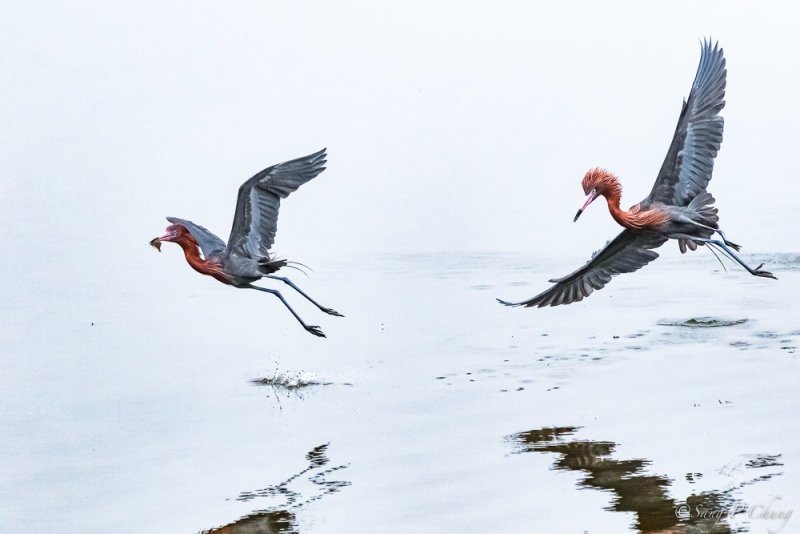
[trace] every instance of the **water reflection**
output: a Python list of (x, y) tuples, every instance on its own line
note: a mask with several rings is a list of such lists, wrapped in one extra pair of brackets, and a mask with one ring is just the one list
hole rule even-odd
[[(336, 480), (328, 480), (328, 476), (349, 466), (349, 464), (327, 467), (330, 463), (327, 453), (329, 444), (324, 444), (314, 448), (306, 454), (306, 460), (310, 463), (307, 467), (278, 484), (255, 490), (242, 492), (235, 499), (239, 501), (246, 502), (263, 499), (281, 499), (282, 503), (253, 513), (225, 526), (203, 531), (203, 534), (293, 534), (299, 532), (294, 511), (352, 484), (348, 481)], [(314, 493), (309, 495), (293, 488), (300, 485), (307, 481), (312, 482)]]
[(286, 510), (277, 510), (270, 512), (256, 513), (242, 518), (234, 523), (204, 532), (205, 534), (297, 534), (295, 518), (294, 514)]
[[(643, 534), (670, 533), (711, 533), (718, 534), (749, 531), (740, 525), (732, 525), (731, 516), (737, 524), (736, 514), (742, 514), (748, 509), (731, 496), (734, 491), (746, 485), (782, 474), (774, 472), (758, 476), (754, 479), (723, 491), (702, 492), (691, 496), (684, 501), (676, 501), (668, 495), (667, 490), (673, 481), (665, 476), (644, 474), (643, 468), (649, 465), (651, 461), (644, 459), (619, 460), (611, 458), (617, 443), (604, 441), (568, 440), (580, 427), (556, 427), (528, 431), (507, 436), (507, 440), (515, 445), (515, 454), (530, 452), (554, 453), (559, 455), (554, 464), (555, 469), (585, 472), (586, 476), (578, 483), (579, 487), (610, 491), (613, 495), (609, 510), (620, 512), (632, 512), (636, 514), (634, 528)], [(782, 467), (778, 456), (756, 456), (745, 463), (744, 468)], [(701, 473), (692, 473), (687, 478), (701, 478)]]

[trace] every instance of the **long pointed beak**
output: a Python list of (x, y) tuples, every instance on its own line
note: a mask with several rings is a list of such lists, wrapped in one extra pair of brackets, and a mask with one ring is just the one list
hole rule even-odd
[(576, 222), (580, 216), (590, 203), (594, 201), (597, 195), (596, 191), (592, 190), (586, 198), (585, 202), (582, 207), (578, 210), (572, 222)]
[(174, 240), (176, 236), (175, 232), (171, 230), (168, 228), (163, 235), (157, 237), (152, 240), (155, 241), (165, 241), (170, 242)]

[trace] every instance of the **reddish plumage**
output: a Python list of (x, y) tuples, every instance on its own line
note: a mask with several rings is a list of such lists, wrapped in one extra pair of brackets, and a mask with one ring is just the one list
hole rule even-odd
[[(718, 223), (719, 219), (713, 196), (705, 190), (711, 178), (715, 158), (720, 148), (724, 120), (719, 114), (725, 104), (726, 69), (722, 49), (708, 41), (704, 41), (698, 70), (689, 96), (684, 102), (672, 141), (650, 194), (643, 200), (626, 211), (620, 209), (621, 189), (619, 181), (614, 175), (598, 167), (588, 171), (581, 182), (587, 197), (575, 216), (574, 222), (598, 196), (605, 196), (611, 216), (616, 222), (625, 228), (618, 236), (592, 255), (591, 259), (575, 271), (561, 278), (549, 280), (555, 285), (529, 300), (515, 303), (499, 301), (508, 306), (555, 306), (579, 301), (605, 286), (615, 275), (634, 272), (659, 256), (654, 250), (671, 238), (678, 241), (681, 252), (703, 246), (720, 252), (741, 265), (753, 276), (776, 278), (770, 272), (762, 270), (763, 264), (753, 269), (734, 253), (740, 246), (727, 240)], [(713, 239), (715, 232), (721, 239)]]
[(635, 204), (627, 211), (621, 210), (620, 205), (622, 188), (617, 177), (602, 168), (596, 168), (587, 172), (582, 181), (583, 190), (588, 196), (594, 190), (597, 196), (605, 196), (611, 214), (615, 221), (623, 227), (635, 230), (654, 230), (669, 221), (669, 213), (664, 209), (658, 206), (653, 206), (643, 210), (640, 204)]
[(299, 288), (288, 278), (272, 274), (289, 264), (286, 260), (272, 258), (270, 252), (277, 230), (277, 219), (281, 201), (304, 184), (316, 177), (325, 169), (326, 153), (324, 149), (310, 155), (274, 165), (259, 172), (240, 186), (229, 240), (227, 244), (207, 229), (191, 221), (174, 217), (166, 217), (171, 224), (163, 235), (153, 239), (150, 244), (159, 250), (162, 241), (177, 243), (183, 249), (186, 260), (194, 270), (233, 287), (253, 289), (271, 294), (277, 297), (307, 331), (316, 336), (326, 337), (318, 326), (306, 324), (278, 290), (252, 285), (256, 280), (267, 278), (282, 281), (322, 311), (330, 315), (341, 316), (337, 311), (321, 305)]
[(172, 234), (168, 239), (161, 238), (161, 240), (171, 241), (177, 243), (183, 250), (187, 261), (193, 269), (202, 274), (208, 275), (225, 284), (231, 285), (231, 282), (224, 272), (224, 267), (221, 261), (213, 257), (206, 259), (201, 258), (199, 244), (185, 226), (181, 225), (172, 225), (169, 229)]

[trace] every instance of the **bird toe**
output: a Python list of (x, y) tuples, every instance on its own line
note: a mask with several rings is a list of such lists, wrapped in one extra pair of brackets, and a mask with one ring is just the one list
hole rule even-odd
[(306, 326), (306, 330), (312, 334), (319, 337), (326, 337), (326, 336), (323, 332), (319, 326), (311, 325), (310, 326)]
[(777, 277), (772, 274), (771, 272), (758, 269), (752, 274), (755, 274), (756, 276), (770, 278), (776, 280), (777, 280)]

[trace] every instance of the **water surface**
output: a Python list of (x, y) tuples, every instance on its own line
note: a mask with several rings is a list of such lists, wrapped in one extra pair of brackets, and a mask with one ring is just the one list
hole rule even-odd
[[(304, 333), (276, 300), (254, 292), (232, 290), (176, 265), (172, 280), (156, 274), (181, 258), (164, 253), (144, 263), (142, 277), (152, 283), (69, 294), (61, 298), (8, 290), (3, 345), (12, 349), (2, 360), (0, 526), (8, 532), (763, 532), (784, 522), (750, 513), (759, 506), (778, 512), (800, 509), (798, 358), (800, 335), (792, 296), (800, 287), (797, 255), (760, 256), (781, 280), (756, 279), (732, 268), (726, 275), (710, 257), (665, 257), (633, 275), (622, 276), (581, 303), (549, 309), (509, 309), (496, 304), (495, 297), (520, 301), (547, 287), (547, 279), (573, 270), (575, 262), (515, 254), (455, 254), (374, 255), (328, 264), (296, 282), (319, 301), (346, 314), (345, 319), (324, 315), (291, 292), (281, 289), (307, 322), (320, 325), (329, 337), (323, 340)], [(784, 533), (798, 529), (797, 517), (789, 517)]]

